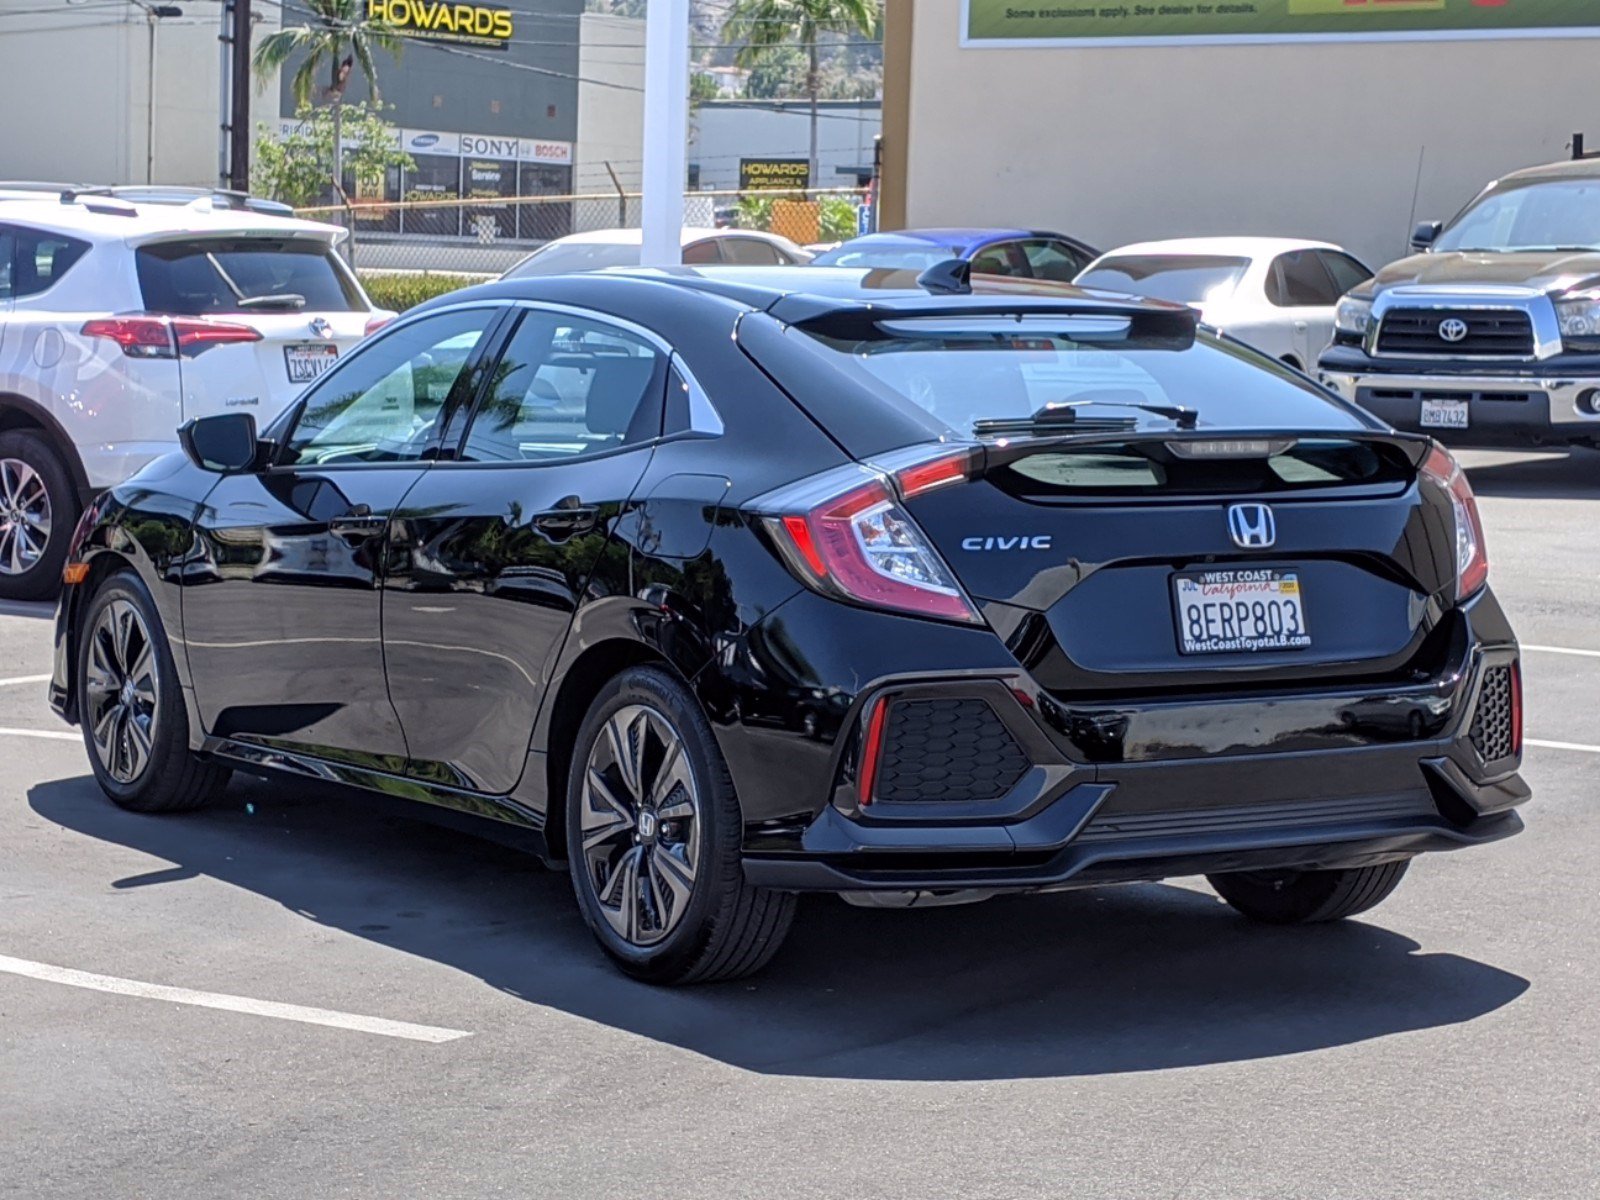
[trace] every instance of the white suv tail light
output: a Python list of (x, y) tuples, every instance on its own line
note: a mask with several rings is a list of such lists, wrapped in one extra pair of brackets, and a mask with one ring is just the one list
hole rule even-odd
[(102, 338), (116, 342), (126, 356), (140, 358), (161, 358), (192, 357), (215, 345), (261, 341), (263, 335), (252, 326), (196, 318), (180, 317), (137, 316), (92, 319), (83, 325), (80, 332), (87, 337)]

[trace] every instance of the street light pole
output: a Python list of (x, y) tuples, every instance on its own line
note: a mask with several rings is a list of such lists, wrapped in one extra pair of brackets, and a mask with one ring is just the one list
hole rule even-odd
[(682, 261), (681, 236), (687, 168), (689, 37), (688, 0), (650, 0), (647, 10), (643, 138), (641, 263), (648, 266), (680, 265)]

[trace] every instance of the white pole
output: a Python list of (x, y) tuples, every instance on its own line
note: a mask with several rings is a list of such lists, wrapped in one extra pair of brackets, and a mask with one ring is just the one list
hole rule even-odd
[(689, 35), (688, 0), (649, 0), (647, 11), (642, 170), (642, 263), (651, 267), (682, 264), (681, 238), (687, 170)]

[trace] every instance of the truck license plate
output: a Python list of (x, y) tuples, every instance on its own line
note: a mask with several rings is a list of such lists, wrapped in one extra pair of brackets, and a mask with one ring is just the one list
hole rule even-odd
[(1469, 403), (1464, 400), (1447, 400), (1423, 399), (1421, 403), (1420, 425), (1425, 428), (1465, 429), (1469, 427)]
[(1174, 601), (1181, 653), (1196, 654), (1304, 649), (1312, 645), (1305, 618), (1300, 585), (1296, 571), (1271, 568), (1243, 568), (1179, 573), (1174, 576)]

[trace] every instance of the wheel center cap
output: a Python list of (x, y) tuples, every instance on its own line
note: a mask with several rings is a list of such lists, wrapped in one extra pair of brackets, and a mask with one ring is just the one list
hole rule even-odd
[(636, 825), (638, 834), (641, 840), (648, 843), (654, 841), (658, 832), (658, 821), (656, 815), (648, 810), (641, 810), (638, 815)]
[(131, 680), (127, 680), (122, 685), (118, 696), (123, 707), (132, 707), (134, 696), (134, 688)]

